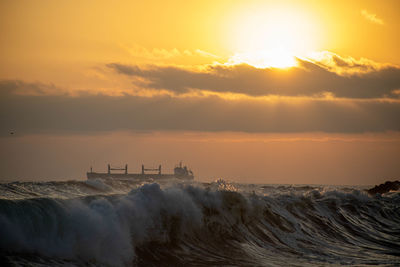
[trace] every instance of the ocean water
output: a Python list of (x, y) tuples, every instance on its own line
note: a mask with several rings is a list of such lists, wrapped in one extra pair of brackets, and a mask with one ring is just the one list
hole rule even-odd
[(302, 186), (245, 184), (231, 183), (221, 180), (210, 183), (168, 181), (158, 182), (145, 182), (103, 180), (48, 182), (17, 182), (0, 184), (0, 266), (340, 266), (365, 266), (369, 265), (400, 266), (400, 192), (394, 192), (373, 196), (366, 194), (363, 187), (327, 186), (306, 185)]

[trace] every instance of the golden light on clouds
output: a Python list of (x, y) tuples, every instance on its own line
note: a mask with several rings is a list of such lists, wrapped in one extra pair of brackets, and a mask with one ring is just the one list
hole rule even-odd
[(240, 64), (244, 63), (258, 68), (287, 68), (291, 67), (296, 66), (296, 61), (295, 57), (286, 50), (280, 48), (276, 50), (266, 50), (237, 53), (228, 59), (228, 64), (233, 65)]

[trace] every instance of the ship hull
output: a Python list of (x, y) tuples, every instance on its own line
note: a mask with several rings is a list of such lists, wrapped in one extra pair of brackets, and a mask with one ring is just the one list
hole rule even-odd
[(185, 175), (179, 176), (172, 174), (135, 174), (113, 173), (104, 173), (88, 172), (87, 174), (87, 178), (90, 179), (116, 179), (143, 180), (148, 180), (152, 179), (155, 180), (159, 180), (174, 179), (172, 178), (183, 180), (193, 180), (195, 176), (191, 175)]

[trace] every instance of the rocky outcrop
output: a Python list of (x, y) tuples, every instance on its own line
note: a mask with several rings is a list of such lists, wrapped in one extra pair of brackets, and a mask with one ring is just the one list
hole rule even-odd
[(378, 185), (366, 191), (370, 194), (373, 195), (374, 195), (378, 193), (382, 194), (391, 191), (395, 191), (400, 189), (400, 181), (388, 181), (383, 184)]

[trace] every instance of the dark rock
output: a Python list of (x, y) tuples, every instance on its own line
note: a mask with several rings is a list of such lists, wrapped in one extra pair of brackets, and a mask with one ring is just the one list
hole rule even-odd
[(388, 181), (383, 184), (378, 185), (366, 191), (370, 194), (373, 195), (379, 193), (381, 194), (386, 193), (392, 190), (395, 191), (400, 189), (400, 181)]

